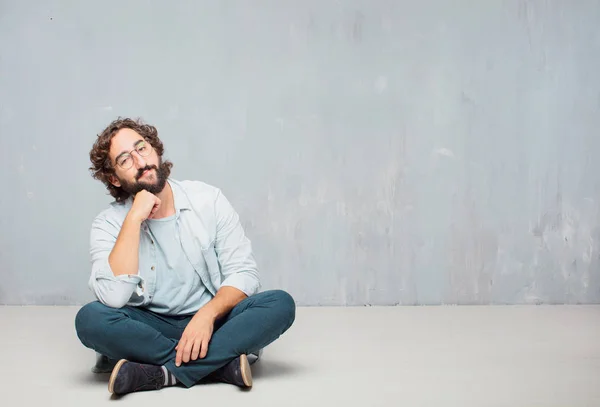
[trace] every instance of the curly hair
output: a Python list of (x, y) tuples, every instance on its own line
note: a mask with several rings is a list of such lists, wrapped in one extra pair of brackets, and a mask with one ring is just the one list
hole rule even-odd
[[(164, 152), (163, 144), (159, 138), (157, 129), (153, 126), (143, 123), (141, 119), (134, 120), (129, 118), (119, 118), (110, 123), (98, 136), (90, 152), (90, 158), (92, 165), (89, 169), (93, 178), (101, 181), (106, 187), (111, 195), (118, 202), (123, 202), (129, 198), (130, 194), (121, 188), (113, 185), (110, 181), (111, 177), (116, 175), (115, 171), (110, 159), (109, 154), (112, 138), (122, 129), (128, 128), (133, 130), (142, 136), (145, 140), (149, 142), (161, 159)], [(168, 161), (162, 163), (167, 178), (173, 165)]]

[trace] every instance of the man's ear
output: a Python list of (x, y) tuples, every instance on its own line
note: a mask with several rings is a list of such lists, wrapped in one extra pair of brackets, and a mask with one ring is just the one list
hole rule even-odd
[(114, 175), (110, 175), (109, 178), (109, 182), (116, 187), (121, 187), (121, 184), (119, 180)]

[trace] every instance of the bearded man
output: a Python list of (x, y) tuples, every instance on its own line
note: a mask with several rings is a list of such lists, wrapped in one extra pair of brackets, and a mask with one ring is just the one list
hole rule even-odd
[(295, 301), (286, 291), (278, 290), (260, 292), (259, 274), (250, 241), (246, 236), (236, 212), (220, 189), (199, 181), (178, 181), (169, 177), (173, 163), (163, 160), (164, 149), (156, 128), (137, 120), (119, 118), (111, 123), (97, 138), (90, 153), (92, 176), (103, 183), (115, 201), (93, 220), (90, 236), (91, 272), (89, 286), (97, 300), (82, 307), (75, 318), (76, 333), (83, 344), (99, 354), (94, 372), (112, 371), (109, 382), (109, 392), (119, 395), (145, 390), (155, 390), (179, 384), (188, 388), (203, 380), (224, 382), (247, 388), (252, 386), (251, 361), (256, 361), (262, 349), (285, 333), (295, 321)]

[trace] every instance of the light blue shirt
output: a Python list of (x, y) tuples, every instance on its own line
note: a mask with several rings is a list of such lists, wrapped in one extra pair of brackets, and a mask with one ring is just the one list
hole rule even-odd
[(187, 315), (196, 313), (198, 309), (210, 301), (214, 296), (205, 288), (198, 274), (185, 255), (183, 250), (177, 225), (179, 213), (173, 215), (165, 218), (147, 220), (148, 229), (158, 248), (156, 271), (156, 289), (153, 297), (147, 308), (156, 313), (168, 315)]
[[(198, 181), (179, 181), (168, 179), (173, 192), (176, 213), (172, 227), (178, 234), (182, 252), (207, 293), (195, 296), (192, 289), (189, 296), (181, 294), (181, 284), (162, 287), (162, 262), (170, 262), (175, 268), (180, 260), (176, 254), (165, 256), (160, 247), (170, 250), (165, 243), (154, 237), (151, 230), (152, 222), (147, 220), (141, 225), (139, 251), (139, 269), (137, 274), (115, 276), (107, 260), (133, 202), (131, 198), (123, 203), (113, 202), (108, 209), (101, 212), (93, 221), (90, 236), (91, 275), (89, 281), (89, 287), (99, 301), (110, 307), (119, 308), (125, 305), (149, 307), (158, 306), (168, 310), (187, 309), (198, 309), (223, 286), (235, 287), (250, 296), (258, 292), (261, 286), (257, 267), (250, 240), (246, 237), (237, 214), (220, 189)], [(196, 277), (192, 275), (191, 284), (195, 284)]]

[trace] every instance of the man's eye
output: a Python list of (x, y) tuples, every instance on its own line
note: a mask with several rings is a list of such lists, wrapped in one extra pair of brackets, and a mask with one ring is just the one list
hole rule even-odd
[(125, 166), (131, 161), (131, 157), (126, 157), (120, 160), (119, 165), (124, 166)]

